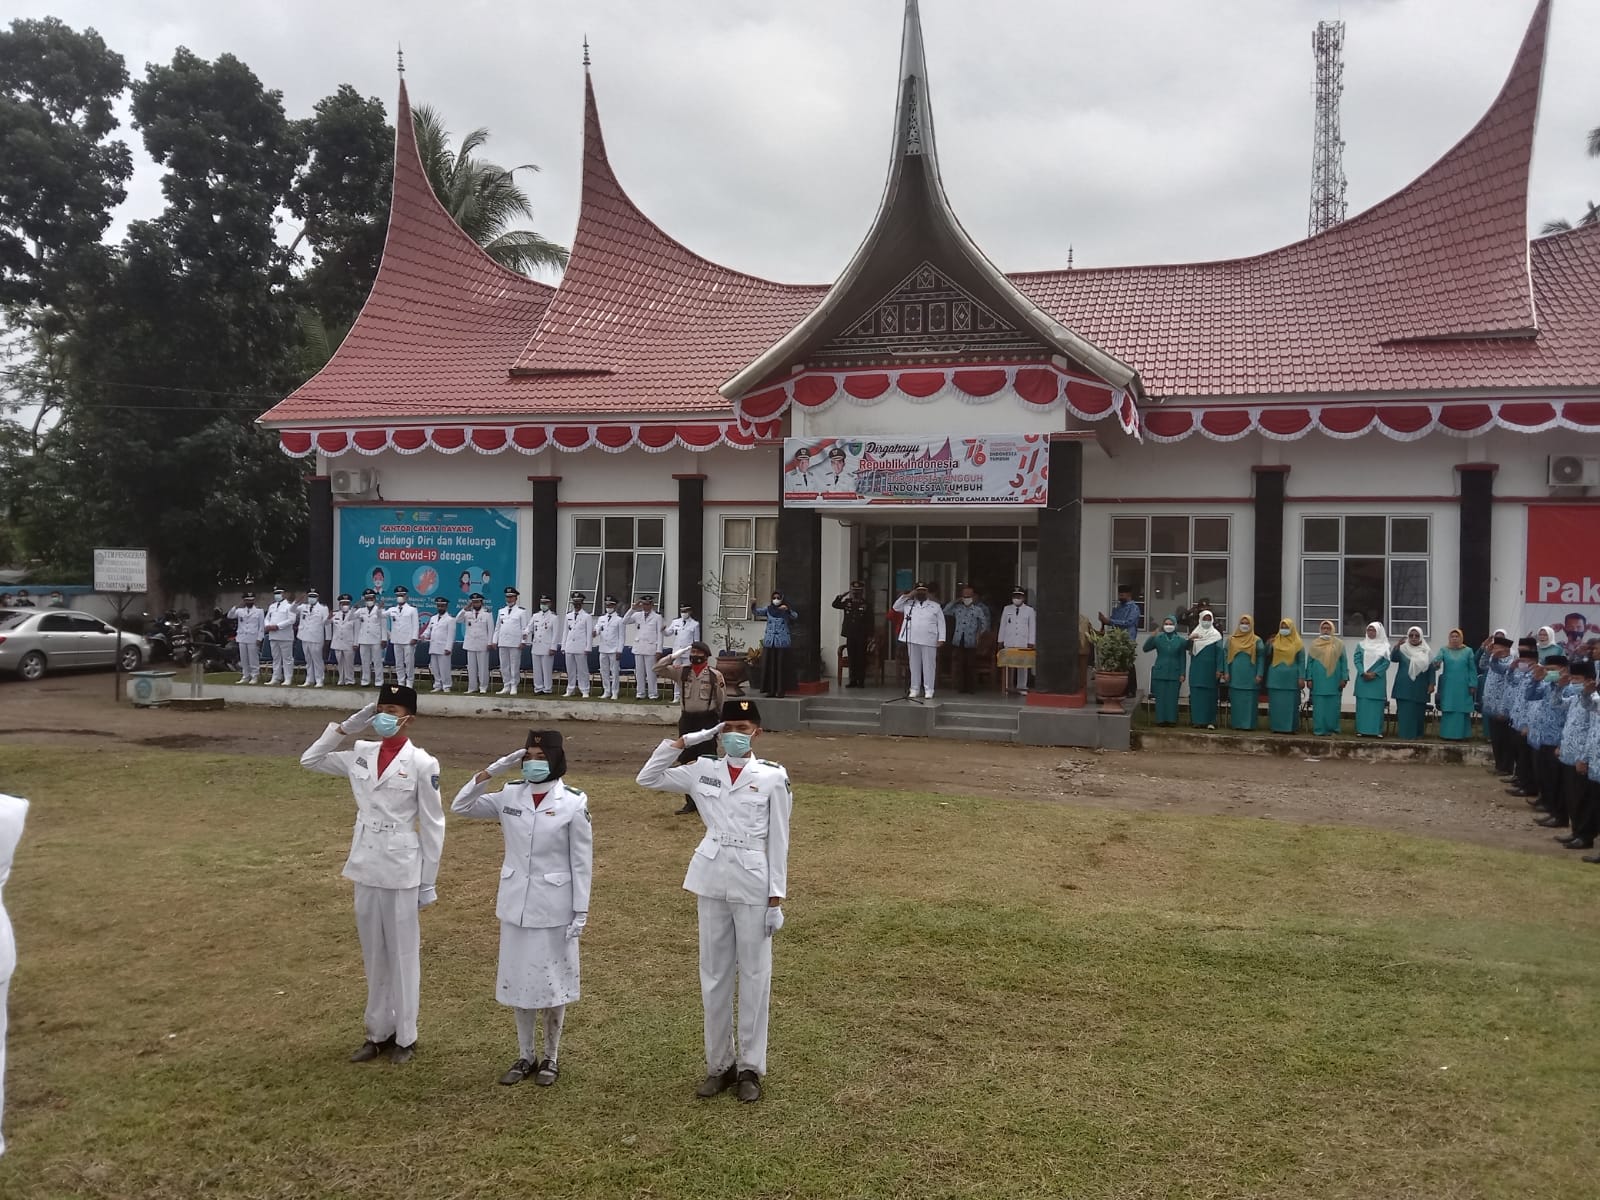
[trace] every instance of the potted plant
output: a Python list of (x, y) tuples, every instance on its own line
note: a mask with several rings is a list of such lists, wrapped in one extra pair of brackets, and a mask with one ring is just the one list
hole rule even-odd
[[(706, 624), (717, 632), (717, 669), (722, 673), (731, 694), (742, 694), (753, 661), (742, 634), (746, 617), (728, 615), (732, 608), (724, 602), (730, 594), (737, 594), (742, 602), (740, 611), (747, 614), (752, 600), (751, 583), (747, 580), (742, 593), (726, 592), (723, 578), (714, 573), (709, 573), (701, 585), (703, 591), (711, 600)], [(759, 646), (754, 655), (759, 658)]]
[(1130, 673), (1136, 660), (1137, 651), (1134, 643), (1122, 629), (1114, 626), (1094, 638), (1094, 688), (1102, 712), (1123, 713), (1123, 702), (1129, 690)]

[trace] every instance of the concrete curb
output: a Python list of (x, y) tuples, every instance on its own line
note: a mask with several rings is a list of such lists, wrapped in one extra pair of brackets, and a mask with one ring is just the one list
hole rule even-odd
[[(563, 721), (587, 721), (677, 727), (678, 707), (672, 704), (630, 704), (551, 697), (534, 698), (458, 694), (434, 694), (423, 690), (418, 697), (418, 716), (471, 717), (496, 716)], [(207, 684), (205, 699), (220, 698), (228, 705), (337, 711), (347, 715), (375, 697), (377, 690), (333, 687), (315, 688)]]
[(1442, 764), (1486, 763), (1490, 761), (1490, 749), (1485, 742), (1406, 742), (1383, 740), (1359, 740), (1276, 735), (1267, 736), (1238, 733), (1190, 733), (1164, 730), (1134, 729), (1133, 748), (1181, 752), (1216, 752), (1308, 758), (1331, 758), (1378, 762), (1400, 762)]

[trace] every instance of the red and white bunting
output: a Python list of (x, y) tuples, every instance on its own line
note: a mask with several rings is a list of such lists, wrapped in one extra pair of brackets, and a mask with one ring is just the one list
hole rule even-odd
[(1345, 402), (1306, 406), (1196, 407), (1172, 406), (1151, 407), (1142, 414), (1144, 431), (1154, 443), (1177, 443), (1197, 434), (1214, 441), (1229, 442), (1257, 433), (1274, 440), (1294, 441), (1316, 430), (1336, 439), (1354, 439), (1375, 431), (1395, 441), (1414, 441), (1436, 432), (1467, 438), (1497, 428), (1532, 434), (1560, 427), (1587, 433), (1600, 431), (1600, 401), (1499, 399), (1370, 404)]
[(280, 448), (290, 457), (303, 458), (319, 452), (330, 458), (350, 452), (370, 456), (391, 450), (404, 456), (430, 450), (450, 455), (469, 448), (480, 454), (497, 454), (509, 449), (530, 455), (550, 447), (569, 454), (596, 448), (612, 454), (635, 448), (654, 454), (677, 448), (700, 452), (724, 445), (741, 450), (781, 440), (778, 421), (764, 421), (748, 427), (734, 421), (686, 424), (502, 424), (337, 428), (280, 430)]

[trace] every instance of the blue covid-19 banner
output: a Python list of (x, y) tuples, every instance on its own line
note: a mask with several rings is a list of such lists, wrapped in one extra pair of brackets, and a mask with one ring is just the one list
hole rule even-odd
[(406, 586), (413, 602), (444, 595), (454, 605), (479, 590), (491, 604), (498, 602), (504, 587), (515, 584), (517, 560), (517, 528), (515, 508), (354, 506), (339, 508), (339, 544), (337, 592), (347, 592), (358, 601), (366, 588), (374, 588), (385, 600), (393, 597), (396, 586)]

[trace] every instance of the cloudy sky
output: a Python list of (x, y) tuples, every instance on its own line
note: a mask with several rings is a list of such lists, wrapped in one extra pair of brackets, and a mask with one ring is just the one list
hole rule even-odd
[[(393, 108), (395, 45), (404, 44), (411, 97), (440, 107), (455, 130), (489, 126), (492, 156), (503, 163), (538, 162), (543, 173), (526, 179), (543, 234), (569, 243), (576, 220), (582, 101), (581, 37), (591, 40), (594, 79), (612, 163), (636, 203), (673, 236), (713, 260), (784, 281), (830, 282), (865, 233), (881, 192), (894, 100), (903, 0), (454, 0), (275, 0), (270, 4), (232, 0), (11, 0), (11, 15), (55, 15), (75, 26), (94, 25), (137, 73), (183, 44), (208, 57), (229, 51), (244, 59), (297, 117), (345, 81)], [(1525, 0), (922, 0), (923, 21), (942, 168), (955, 211), (1003, 270), (1061, 267), (1073, 245), (1078, 266), (1193, 260), (1255, 253), (1305, 236), (1312, 142), (1311, 31), (1319, 19), (1347, 22), (1343, 123), (1351, 215), (1404, 186), (1468, 130), (1498, 92), (1535, 3)], [(1600, 123), (1600, 77), (1592, 58), (1600, 0), (1556, 0), (1528, 214), (1531, 228), (1600, 198), (1600, 161), (1584, 157), (1584, 132)], [(159, 208), (158, 172), (142, 158), (123, 216), (149, 215)]]

